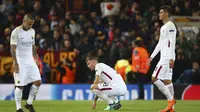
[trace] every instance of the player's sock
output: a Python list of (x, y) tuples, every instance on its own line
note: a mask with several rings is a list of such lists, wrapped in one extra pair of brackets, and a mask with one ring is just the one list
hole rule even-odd
[(112, 96), (109, 98), (112, 98), (110, 99), (116, 103), (120, 102), (119, 101), (117, 97), (116, 96)]
[(27, 102), (27, 104), (32, 105), (32, 103), (37, 94), (39, 87), (34, 85), (34, 83), (31, 87), (29, 95)]
[(173, 100), (173, 98), (170, 92), (169, 91), (169, 90), (161, 80), (158, 80), (154, 82), (154, 83), (162, 93), (166, 96), (168, 100)]
[(14, 91), (15, 99), (16, 104), (16, 108), (18, 111), (21, 107), (22, 109), (21, 105), (22, 93), (22, 89), (21, 89), (17, 87), (16, 87)]
[(101, 98), (109, 104), (113, 104), (114, 103), (108, 96), (108, 95), (100, 91), (95, 89), (94, 91), (93, 89), (93, 93), (97, 95), (97, 96)]
[[(169, 89), (169, 90), (173, 98), (174, 96), (174, 92), (173, 83), (170, 84), (165, 86)], [(174, 106), (173, 107), (174, 109)]]

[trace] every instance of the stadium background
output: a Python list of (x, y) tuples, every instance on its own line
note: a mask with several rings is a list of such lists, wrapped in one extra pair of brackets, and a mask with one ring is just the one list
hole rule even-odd
[[(200, 27), (200, 4), (198, 0), (0, 0), (0, 70), (0, 83), (0, 100), (13, 100), (13, 90), (14, 88), (12, 74), (12, 61), (9, 48), (10, 34), (14, 28), (22, 23), (23, 16), (27, 13), (32, 13), (35, 18), (35, 23), (33, 27), (36, 31), (36, 44), (38, 48), (38, 53), (40, 57), (40, 61), (39, 66), (43, 83), (38, 96), (36, 99), (53, 100), (89, 100), (93, 97), (89, 91), (89, 84), (91, 84), (94, 78), (94, 73), (88, 70), (84, 60), (86, 55), (89, 54), (96, 55), (99, 59), (99, 61), (114, 67), (117, 61), (123, 59), (128, 60), (131, 64), (132, 46), (132, 42), (138, 37), (142, 38), (143, 41), (150, 54), (159, 40), (159, 30), (162, 25), (162, 22), (158, 20), (158, 13), (160, 6), (168, 4), (173, 8), (171, 20), (176, 24), (178, 30), (176, 46), (176, 58), (173, 79), (175, 86), (175, 97), (182, 100), (189, 99), (200, 99), (199, 95), (200, 93), (200, 70), (199, 66), (200, 60), (200, 35), (199, 31)], [(114, 2), (120, 2), (120, 10), (116, 15), (114, 12), (105, 17), (102, 17), (100, 4), (103, 3)], [(165, 99), (156, 88), (154, 88), (149, 79), (146, 83), (145, 88), (145, 99), (149, 100), (158, 99)], [(129, 92), (122, 99), (128, 100), (137, 99), (138, 96), (137, 79), (130, 82), (127, 81)], [(153, 62), (148, 74), (149, 78), (159, 58), (158, 55)], [(68, 72), (63, 74), (62, 69), (58, 69), (64, 66), (68, 68)], [(28, 87), (24, 90), (24, 98), (26, 98)], [(63, 61), (68, 64), (63, 65)]]

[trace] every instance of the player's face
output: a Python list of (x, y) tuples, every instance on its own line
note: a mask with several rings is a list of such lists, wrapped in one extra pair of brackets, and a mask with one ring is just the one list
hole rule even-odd
[(28, 29), (32, 28), (33, 24), (34, 24), (34, 20), (32, 20), (28, 19), (24, 21), (23, 26), (26, 30), (30, 30)]
[(168, 17), (168, 13), (166, 12), (162, 9), (161, 9), (159, 13), (159, 19), (162, 20), (163, 20)]
[(87, 65), (90, 70), (94, 70), (95, 68), (95, 60), (88, 60), (87, 63)]

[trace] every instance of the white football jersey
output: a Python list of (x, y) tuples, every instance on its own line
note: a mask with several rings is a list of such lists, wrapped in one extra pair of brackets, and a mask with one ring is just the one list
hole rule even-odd
[(100, 80), (107, 84), (115, 84), (113, 83), (117, 84), (115, 83), (119, 84), (124, 83), (124, 82), (120, 74), (117, 73), (114, 69), (107, 65), (103, 63), (98, 63), (97, 65), (96, 63), (95, 69), (95, 73), (96, 71), (95, 75), (99, 75), (100, 76)]
[(170, 58), (171, 59), (175, 60), (175, 49), (176, 39), (176, 35), (177, 31), (175, 25), (170, 21), (169, 21), (163, 25), (160, 30), (160, 36), (159, 41), (156, 47), (150, 57), (154, 58), (160, 50), (160, 59), (159, 63), (164, 64), (169, 63)]
[(21, 26), (20, 26), (16, 28), (12, 31), (11, 36), (10, 44), (17, 45), (16, 50), (16, 56), (18, 63), (18, 64), (23, 65), (33, 65), (35, 63), (34, 60), (32, 51), (32, 47), (35, 43), (35, 32), (33, 28), (32, 30), (32, 28), (27, 31), (23, 30)]

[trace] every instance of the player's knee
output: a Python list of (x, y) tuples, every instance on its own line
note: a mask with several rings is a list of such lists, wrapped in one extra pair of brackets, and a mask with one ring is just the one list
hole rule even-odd
[(152, 79), (151, 79), (153, 83), (158, 80), (156, 77), (152, 77)]
[(90, 87), (91, 90), (98, 89), (98, 85), (96, 84), (92, 84)]
[(163, 81), (165, 85), (168, 85), (172, 83), (171, 80), (165, 80)]
[(38, 81), (33, 82), (34, 85), (39, 86), (42, 84), (41, 80), (36, 80)]

